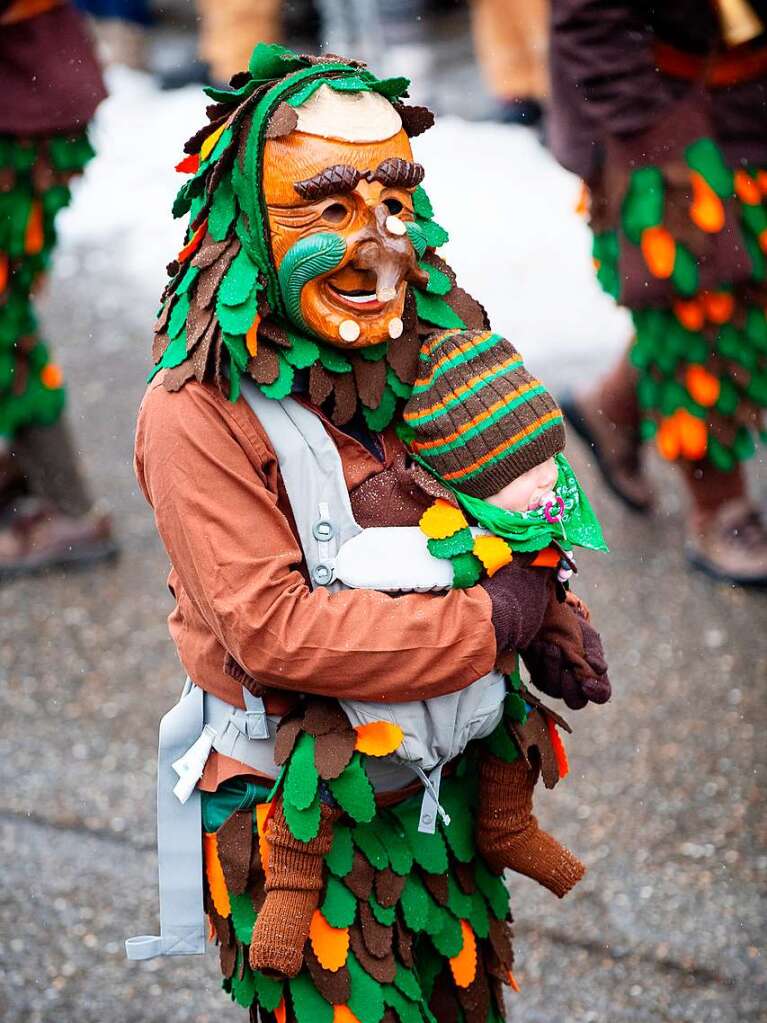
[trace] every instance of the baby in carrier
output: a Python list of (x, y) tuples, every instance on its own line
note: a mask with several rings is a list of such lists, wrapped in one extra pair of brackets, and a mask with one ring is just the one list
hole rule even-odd
[[(427, 339), (420, 353), (419, 375), (405, 410), (402, 434), (413, 462), (406, 485), (421, 487), (426, 507), (419, 526), (366, 529), (340, 549), (336, 569), (345, 584), (392, 591), (483, 585), (493, 603), (494, 620), (511, 623), (506, 635), (525, 638), (521, 653), (534, 685), (574, 709), (610, 699), (610, 685), (599, 636), (589, 623), (587, 609), (565, 588), (573, 571), (572, 546), (606, 550), (598, 522), (562, 452), (565, 444), (562, 414), (548, 391), (528, 373), (511, 343), (488, 331), (447, 331)], [(539, 827), (533, 813), (533, 792), (541, 767), (539, 748), (505, 759), (490, 752), (492, 742), (478, 753), (479, 797), (475, 838), (478, 850), (493, 871), (516, 870), (563, 897), (584, 874), (582, 862)], [(329, 851), (333, 821), (341, 812), (327, 793), (318, 837), (302, 843), (289, 834), (278, 799), (267, 833), (266, 899), (257, 919), (249, 952), (252, 967), (286, 974), (300, 970), (303, 946), (321, 889), (324, 855)], [(503, 727), (505, 687), (497, 672), (452, 695), (418, 703), (375, 705), (344, 701), (342, 707), (353, 724), (385, 718), (403, 730), (401, 757), (436, 767), (436, 806), (442, 760), (457, 756), (468, 742)], [(497, 666), (526, 717), (539, 703), (519, 681), (516, 649), (503, 650), (500, 634)], [(419, 732), (438, 732), (446, 717), (452, 734), (419, 746)], [(507, 585), (510, 571), (517, 574), (513, 588)], [(415, 767), (427, 785), (429, 776)], [(530, 601), (523, 598), (529, 581)]]

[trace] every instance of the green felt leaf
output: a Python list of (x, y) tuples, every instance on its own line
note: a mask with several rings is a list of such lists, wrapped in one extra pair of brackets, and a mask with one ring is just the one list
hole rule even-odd
[(429, 551), (435, 558), (452, 558), (459, 554), (465, 553), (472, 550), (474, 541), (470, 528), (466, 526), (447, 538), (441, 539), (428, 539), (427, 546)]
[(727, 167), (721, 151), (711, 138), (700, 138), (686, 148), (685, 155), (689, 167), (701, 174), (706, 181), (721, 199), (732, 197), (734, 187), (732, 170)]
[(351, 992), (348, 1002), (349, 1010), (363, 1023), (380, 1023), (384, 1010), (384, 1005), (381, 985), (366, 973), (359, 963), (354, 955), (350, 951), (347, 962), (351, 984)]
[(348, 890), (345, 885), (331, 874), (327, 879), (324, 900), (322, 904), (322, 913), (332, 927), (343, 928), (350, 926), (354, 922), (357, 906), (357, 900), (353, 893)]
[(431, 202), (426, 191), (422, 185), (418, 185), (413, 193), (413, 208), (417, 217), (429, 220), (433, 218), (434, 212)]
[(410, 874), (407, 879), (400, 899), (400, 903), (405, 922), (410, 929), (416, 933), (423, 932), (426, 928), (431, 900), (423, 884), (415, 874)]
[(685, 297), (691, 297), (695, 295), (698, 289), (698, 271), (696, 261), (688, 249), (678, 241), (676, 247), (676, 254), (671, 279), (674, 285), (681, 295)]
[(402, 1023), (423, 1023), (425, 1017), (422, 1004), (414, 1002), (408, 999), (394, 985), (382, 985), (382, 993), (385, 1004), (393, 1009)]
[(426, 219), (417, 221), (426, 239), (428, 247), (436, 249), (445, 244), (449, 241), (449, 236), (447, 231), (440, 225), (434, 221)]
[(259, 290), (257, 286), (243, 303), (235, 306), (224, 305), (220, 291), (216, 303), (216, 313), (222, 329), (225, 333), (245, 335), (252, 325), (258, 313), (258, 304)]
[(284, 994), (284, 980), (273, 978), (266, 975), (259, 971), (255, 971), (253, 974), (257, 997), (260, 1006), (267, 1012), (274, 1012), (281, 1000)]
[[(239, 947), (237, 953), (237, 964), (231, 980), (233, 998), (240, 1006), (247, 1008), (253, 1003), (256, 993), (255, 978), (246, 960), (242, 962), (244, 955), (243, 949)], [(242, 978), (238, 977), (242, 966)]]
[(427, 272), (429, 279), (425, 289), (428, 293), (441, 296), (445, 295), (451, 290), (452, 286), (450, 279), (444, 272), (435, 267), (425, 263), (419, 263), (420, 268)]
[(227, 236), (234, 219), (236, 207), (235, 197), (230, 178), (225, 175), (220, 182), (213, 196), (208, 216), (208, 232), (215, 241), (223, 241)]
[(376, 808), (373, 790), (363, 766), (359, 754), (355, 753), (350, 762), (338, 778), (330, 780), (329, 784), (334, 797), (345, 811), (356, 821), (365, 822), (372, 820), (375, 815)]
[(409, 239), (418, 257), (422, 257), (428, 247), (428, 238), (423, 226), (428, 221), (411, 221), (406, 223), (406, 228)]
[(735, 459), (731, 452), (724, 447), (714, 436), (709, 436), (707, 454), (709, 459), (715, 467), (723, 472), (731, 472), (735, 465)]
[(481, 892), (477, 891), (470, 895), (471, 909), (468, 915), (469, 922), (478, 938), (485, 939), (489, 936), (489, 916), (487, 903)]
[(260, 385), (261, 392), (268, 397), (276, 399), (281, 399), (287, 396), (291, 392), (294, 379), (294, 370), (281, 355), (281, 353), (278, 353), (279, 363), (279, 371), (277, 379), (273, 383), (266, 385)]
[(505, 702), (505, 713), (514, 723), (524, 724), (528, 716), (527, 706), (523, 698), (517, 694), (511, 693), (507, 695)]
[(468, 588), (475, 585), (481, 577), (484, 570), (482, 563), (473, 553), (466, 553), (458, 555), (452, 559), (453, 571), (453, 588)]
[(386, 382), (388, 386), (397, 398), (408, 399), (412, 392), (412, 384), (403, 383), (397, 376), (393, 369), (389, 366), (386, 367)]
[(188, 294), (182, 294), (177, 296), (168, 320), (167, 330), (168, 336), (172, 339), (176, 338), (186, 326), (186, 322), (190, 306), (190, 300)]
[(290, 992), (297, 1023), (332, 1023), (334, 1012), (333, 1006), (328, 1003), (319, 993), (307, 972), (302, 971), (298, 976), (289, 980)]
[(413, 293), (415, 298), (416, 308), (419, 317), (429, 323), (445, 328), (458, 328), (465, 329), (466, 325), (462, 319), (451, 309), (443, 299), (437, 296), (428, 294), (415, 287)]
[(176, 290), (176, 294), (181, 295), (189, 291), (200, 272), (199, 267), (192, 266), (188, 266)]
[(253, 264), (247, 252), (243, 246), (232, 262), (223, 280), (218, 292), (218, 300), (226, 306), (238, 306), (247, 300), (250, 296), (257, 279), (258, 273), (257, 267)]
[(379, 406), (375, 409), (370, 409), (363, 405), (362, 409), (364, 418), (369, 429), (374, 432), (379, 432), (385, 429), (392, 419), (396, 408), (396, 396), (392, 389), (387, 384), (384, 389)]
[(394, 924), (396, 917), (396, 906), (388, 907), (382, 907), (373, 894), (370, 894), (368, 901), (369, 905), (376, 920), (384, 926), (390, 926)]
[(751, 458), (755, 452), (755, 445), (753, 437), (750, 431), (742, 425), (738, 430), (732, 446), (732, 452), (737, 461), (745, 461)]
[(452, 876), (448, 876), (448, 908), (453, 915), (460, 919), (468, 919), (472, 909), (472, 899), (460, 889)]
[(399, 817), (409, 841), (410, 846), (415, 862), (430, 874), (444, 873), (448, 868), (448, 862), (445, 842), (439, 830), (432, 834), (425, 834), (418, 831), (418, 826), (420, 818), (420, 807), (417, 801), (409, 801), (394, 808), (394, 813)]
[(438, 952), (447, 957), (452, 957), (458, 954), (463, 946), (463, 933), (459, 922), (450, 912), (443, 912), (443, 926), (438, 932), (431, 934), (431, 939)]
[(328, 869), (337, 877), (344, 877), (352, 870), (354, 851), (350, 827), (340, 824), (335, 824), (333, 834), (333, 841), (330, 851), (325, 858)]
[(481, 859), (477, 859), (474, 873), (475, 881), (479, 890), (483, 894), (496, 918), (501, 919), (506, 919), (509, 911), (509, 894), (500, 876), (492, 874)]
[(762, 310), (755, 308), (750, 308), (746, 315), (746, 319), (745, 332), (750, 342), (756, 347), (767, 352), (767, 318)]
[(466, 863), (470, 862), (475, 852), (473, 833), (474, 833), (474, 822), (464, 794), (459, 786), (443, 786), (440, 796), (441, 803), (450, 817), (450, 826), (442, 825), (442, 829), (448, 844), (456, 858), (459, 862)]
[(360, 350), (360, 354), (365, 361), (375, 362), (379, 361), (385, 357), (388, 349), (388, 344), (384, 342), (379, 344), (369, 346)]
[(231, 144), (233, 140), (233, 130), (230, 125), (222, 134), (216, 142), (213, 148), (204, 162), (207, 166), (216, 162), (224, 153)]
[(516, 744), (510, 735), (504, 720), (501, 720), (494, 730), (487, 738), (483, 740), (483, 746), (487, 751), (505, 762), (510, 763), (516, 760), (519, 756), (519, 751)]
[(663, 218), (665, 187), (663, 177), (659, 167), (647, 166), (633, 170), (623, 202), (621, 214), (622, 226), (628, 239), (635, 245), (640, 245), (642, 231), (649, 227), (659, 225)]
[(313, 341), (301, 335), (288, 331), (288, 336), (291, 342), (291, 347), (284, 352), (284, 356), (291, 365), (298, 369), (307, 369), (319, 360), (319, 346)]
[(351, 365), (347, 359), (337, 351), (325, 345), (318, 345), (319, 357), (321, 365), (329, 372), (343, 373), (351, 369)]
[(256, 915), (250, 895), (246, 894), (236, 895), (230, 892), (229, 896), (230, 900), (232, 922), (237, 940), (246, 945), (250, 945)]
[(755, 281), (762, 282), (767, 274), (767, 261), (757, 239), (748, 232), (744, 232), (743, 237), (745, 247), (751, 263), (751, 274)]
[(258, 83), (267, 82), (273, 79), (279, 79), (288, 74), (308, 66), (307, 60), (288, 48), (277, 43), (271, 43), (259, 42), (255, 47), (250, 58), (248, 68), (253, 80)]
[(414, 973), (409, 969), (398, 963), (394, 983), (397, 988), (411, 1000), (416, 1001), (420, 999), (422, 994), (420, 985)]
[(360, 823), (353, 829), (352, 834), (354, 843), (360, 850), (368, 861), (378, 870), (383, 870), (389, 865), (389, 861), (385, 846), (378, 833), (376, 822), (366, 824)]
[(304, 731), (299, 737), (295, 745), (289, 761), (284, 788), (284, 801), (301, 810), (307, 809), (315, 798), (318, 787), (319, 778), (315, 763), (315, 738)]
[(283, 807), (286, 821), (291, 832), (296, 839), (307, 842), (317, 837), (319, 830), (321, 816), (319, 795), (316, 794), (312, 803), (305, 809), (299, 809), (289, 802), (285, 802)]

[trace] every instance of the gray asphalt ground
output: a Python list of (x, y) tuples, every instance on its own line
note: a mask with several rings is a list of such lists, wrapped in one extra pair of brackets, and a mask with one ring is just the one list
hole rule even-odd
[[(763, 949), (767, 860), (763, 801), (767, 674), (767, 596), (732, 590), (686, 571), (681, 551), (684, 508), (670, 471), (651, 464), (664, 495), (659, 515), (644, 522), (625, 512), (601, 490), (583, 450), (573, 441), (574, 460), (606, 525), (612, 556), (583, 558), (580, 589), (605, 637), (615, 694), (611, 705), (571, 715), (576, 731), (569, 744), (572, 776), (554, 792), (537, 800), (544, 823), (582, 856), (590, 870), (574, 894), (561, 904), (523, 878), (512, 880), (517, 937), (517, 975), (523, 991), (512, 998), (510, 1018), (519, 1023), (733, 1023), (766, 1019), (767, 991)], [(165, 587), (166, 559), (131, 471), (132, 432), (148, 363), (150, 310), (113, 280), (114, 258), (74, 251), (61, 261), (46, 301), (46, 321), (71, 384), (71, 414), (95, 491), (110, 500), (124, 554), (118, 564), (83, 573), (56, 573), (0, 587), (0, 1019), (9, 1023), (202, 1023), (245, 1019), (218, 989), (217, 956), (129, 965), (121, 947), (125, 935), (155, 932), (154, 757), (158, 719), (177, 696), (183, 677), (164, 624), (171, 603)], [(564, 355), (554, 366), (536, 366), (555, 389), (570, 371)], [(596, 337), (592, 364), (577, 366), (584, 380), (601, 370)], [(767, 472), (763, 462), (754, 466), (755, 484), (765, 499)]]

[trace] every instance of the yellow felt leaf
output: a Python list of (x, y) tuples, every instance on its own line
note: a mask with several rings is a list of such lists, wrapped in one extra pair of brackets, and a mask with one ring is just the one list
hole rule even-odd
[(462, 919), (460, 923), (463, 937), (463, 945), (461, 951), (455, 956), (449, 959), (450, 968), (456, 985), (463, 988), (469, 987), (476, 977), (477, 957), (476, 939), (473, 930), (467, 921)]
[(265, 832), (266, 824), (269, 818), (271, 812), (272, 806), (271, 802), (256, 804), (256, 817), (257, 831), (259, 843), (259, 851), (263, 869), (267, 871), (269, 856), (269, 845), (266, 839)]
[(404, 734), (400, 726), (383, 720), (355, 726), (357, 737), (355, 745), (356, 750), (362, 753), (373, 756), (387, 756), (396, 750), (403, 741)]
[(501, 538), (496, 536), (477, 536), (474, 541), (473, 552), (482, 563), (489, 576), (493, 576), (500, 568), (510, 563), (513, 557), (509, 544)]
[(217, 835), (213, 833), (203, 833), (203, 850), (206, 875), (212, 902), (218, 914), (223, 917), (229, 917), (231, 912), (229, 896), (217, 848)]
[(351, 1011), (347, 1005), (334, 1005), (333, 1023), (360, 1023), (358, 1017)]
[(423, 514), (419, 523), (421, 529), (430, 539), (445, 539), (467, 526), (467, 521), (461, 510), (443, 499), (439, 498)]
[(320, 964), (324, 969), (335, 972), (346, 963), (349, 947), (349, 937), (348, 928), (335, 928), (330, 925), (319, 909), (314, 912), (310, 927), (310, 938), (314, 952)]
[(202, 161), (206, 160), (220, 138), (227, 126), (226, 122), (205, 139), (200, 148), (200, 160)]

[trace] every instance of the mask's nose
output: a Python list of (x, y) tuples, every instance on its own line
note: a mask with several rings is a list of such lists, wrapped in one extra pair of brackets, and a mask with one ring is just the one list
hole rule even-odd
[(404, 222), (392, 214), (384, 204), (380, 204), (373, 209), (368, 225), (361, 232), (351, 263), (353, 268), (374, 273), (376, 280), (376, 298), (381, 302), (388, 302), (395, 298), (403, 280), (425, 285), (429, 277), (417, 266), (415, 252), (409, 239)]

